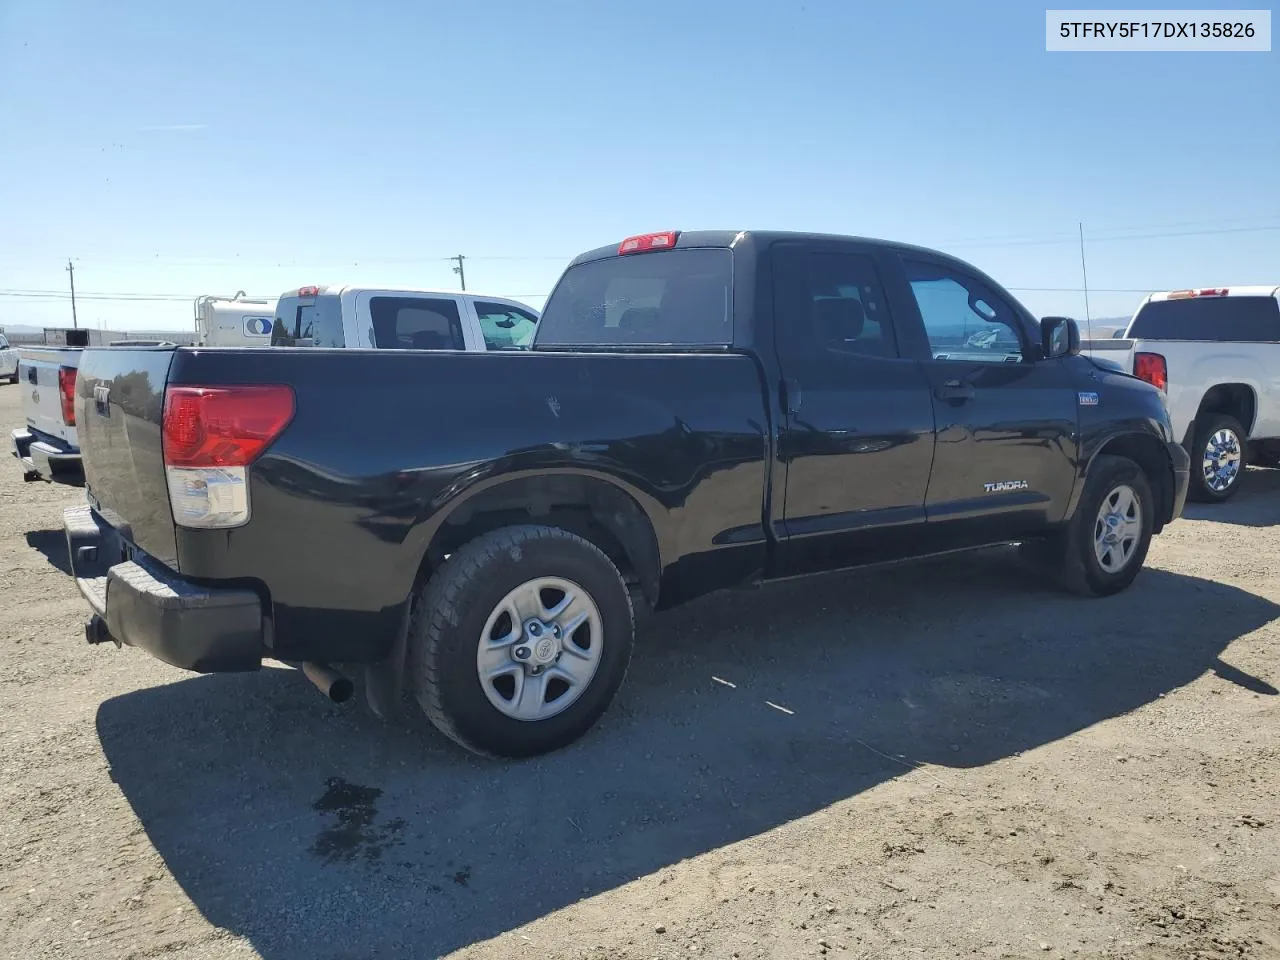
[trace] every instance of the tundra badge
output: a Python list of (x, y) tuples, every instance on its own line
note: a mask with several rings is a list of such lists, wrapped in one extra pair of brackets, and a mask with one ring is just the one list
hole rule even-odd
[(1011, 481), (989, 482), (982, 484), (985, 492), (990, 493), (1023, 490), (1028, 489), (1028, 483), (1024, 480), (1013, 480)]
[(1099, 403), (1099, 394), (1096, 392), (1078, 392), (1078, 401), (1080, 406), (1097, 406)]

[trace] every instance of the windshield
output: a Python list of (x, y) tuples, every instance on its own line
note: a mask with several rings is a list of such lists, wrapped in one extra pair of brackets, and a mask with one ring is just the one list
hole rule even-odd
[(1139, 309), (1125, 335), (1132, 338), (1198, 341), (1269, 342), (1280, 341), (1280, 304), (1271, 296), (1221, 296), (1151, 301)]
[(731, 298), (732, 252), (723, 248), (692, 248), (587, 261), (567, 270), (542, 312), (534, 348), (551, 348), (567, 346), (723, 346), (732, 342)]

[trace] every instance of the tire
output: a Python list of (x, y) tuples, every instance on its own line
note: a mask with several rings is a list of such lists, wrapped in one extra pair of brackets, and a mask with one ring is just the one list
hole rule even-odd
[[(607, 709), (624, 679), (634, 643), (634, 617), (630, 594), (617, 568), (597, 546), (576, 535), (555, 527), (522, 525), (483, 534), (453, 553), (417, 595), (409, 627), (408, 670), (414, 694), (430, 721), (445, 735), (472, 752), (491, 757), (529, 757), (565, 747), (586, 733)], [(572, 625), (542, 615), (572, 595), (575, 600), (564, 616), (587, 618), (570, 636), (562, 636), (558, 628)], [(498, 680), (481, 681), (481, 637), (518, 636), (515, 642), (488, 645), (486, 672), (506, 671)], [(538, 625), (527, 629), (510, 611), (515, 610), (526, 625), (530, 620), (530, 599), (540, 583)], [(560, 651), (547, 663), (549, 644)], [(572, 673), (580, 680), (572, 686), (563, 678)], [(519, 600), (509, 599), (519, 589)]]
[[(1140, 572), (1149, 548), (1154, 522), (1155, 500), (1148, 479), (1137, 464), (1126, 458), (1104, 454), (1097, 457), (1091, 466), (1074, 516), (1062, 532), (1051, 539), (1025, 543), (1022, 548), (1023, 556), (1069, 591), (1084, 596), (1101, 597), (1115, 594), (1127, 588)], [(1104, 502), (1113, 508), (1122, 507), (1126, 490), (1138, 506), (1131, 539), (1123, 536), (1125, 528), (1122, 520), (1112, 532), (1102, 527)], [(1108, 564), (1104, 564), (1095, 545), (1099, 535), (1117, 531), (1120, 541), (1113, 545)]]
[[(1197, 419), (1189, 452), (1191, 463), (1188, 497), (1196, 502), (1219, 503), (1228, 500), (1238, 491), (1246, 463), (1246, 450), (1245, 433), (1239, 421), (1229, 415), (1212, 414)], [(1210, 473), (1209, 460), (1216, 447), (1218, 473)], [(1225, 477), (1227, 473), (1226, 485), (1219, 488), (1216, 484)]]

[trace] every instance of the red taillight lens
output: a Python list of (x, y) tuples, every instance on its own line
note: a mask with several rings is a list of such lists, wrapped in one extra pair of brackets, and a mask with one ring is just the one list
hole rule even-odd
[(76, 422), (74, 405), (77, 376), (77, 369), (69, 366), (60, 366), (58, 372), (58, 381), (61, 404), (62, 418), (65, 425), (70, 426), (75, 426)]
[(296, 295), (300, 298), (318, 297), (319, 287), (314, 285), (299, 288)]
[(282, 432), (292, 419), (295, 409), (293, 390), (287, 385), (265, 386), (191, 387), (170, 387), (166, 390), (162, 428), (164, 461), (167, 467), (235, 467), (248, 465)]
[(674, 248), (678, 235), (678, 231), (665, 231), (667, 232), (645, 234), (627, 238), (618, 247), (618, 255)]
[(1134, 372), (1136, 376), (1163, 391), (1167, 389), (1167, 369), (1166, 360), (1162, 354), (1139, 352), (1135, 356)]
[(1200, 289), (1198, 295), (1202, 297), (1209, 296), (1225, 296), (1229, 293), (1227, 288), (1210, 288), (1206, 289)]

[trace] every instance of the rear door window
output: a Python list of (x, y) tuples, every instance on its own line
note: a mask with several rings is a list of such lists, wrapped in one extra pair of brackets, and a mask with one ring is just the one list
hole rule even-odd
[(538, 319), (529, 312), (507, 304), (476, 300), (474, 304), (487, 350), (527, 349), (531, 346)]
[(464, 340), (459, 311), (455, 299), (446, 299), (392, 296), (375, 296), (370, 299), (370, 310), (376, 347), (384, 349), (464, 350)]
[(1280, 342), (1280, 305), (1273, 296), (1224, 296), (1152, 301), (1140, 308), (1127, 331), (1127, 337), (1134, 338), (1197, 341), (1256, 342)]
[(602, 346), (722, 346), (732, 343), (732, 252), (723, 248), (688, 248), (587, 261), (568, 268), (542, 312), (534, 342), (537, 347)]

